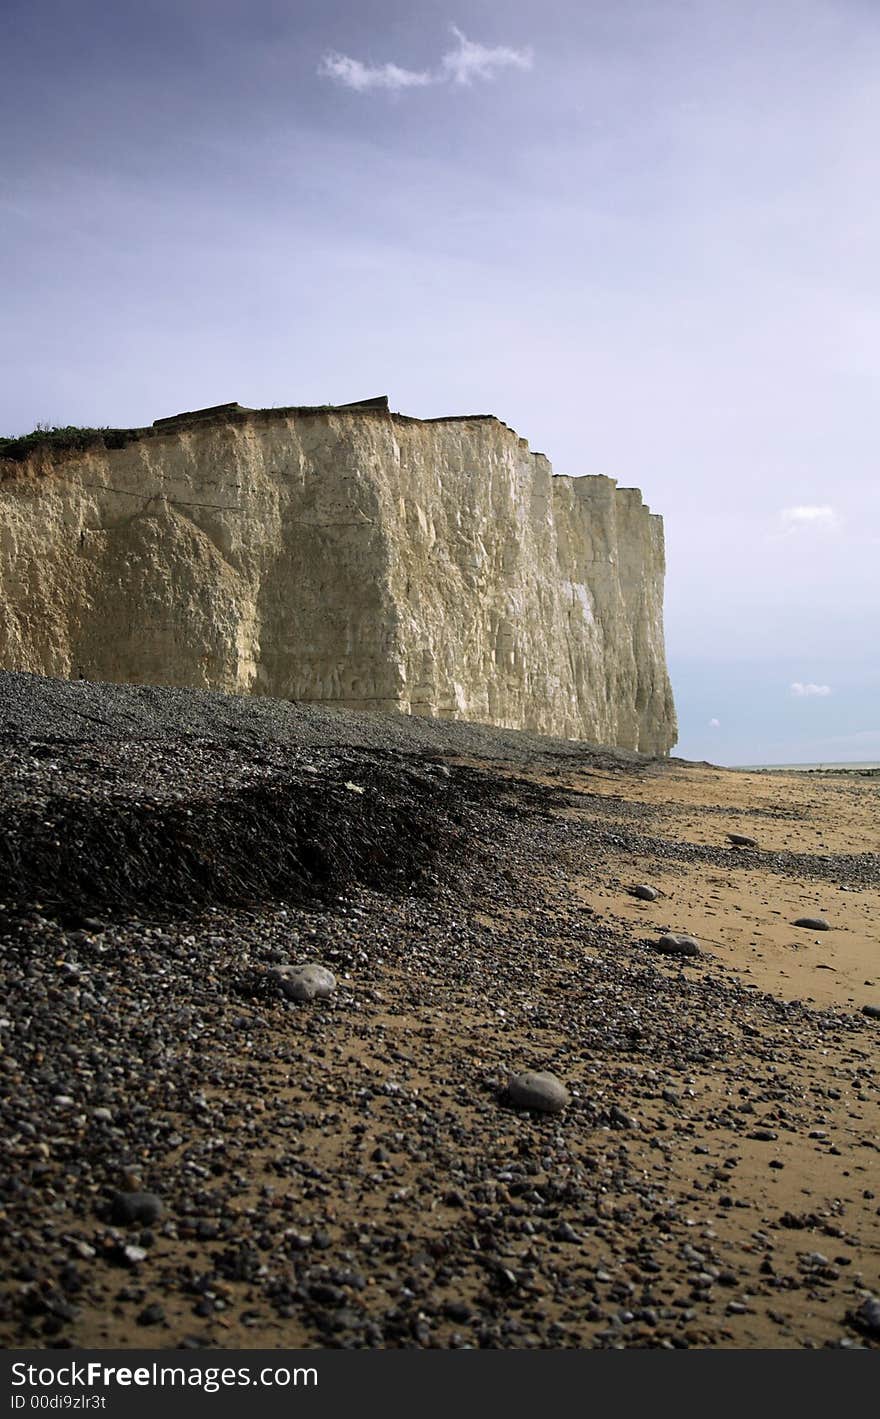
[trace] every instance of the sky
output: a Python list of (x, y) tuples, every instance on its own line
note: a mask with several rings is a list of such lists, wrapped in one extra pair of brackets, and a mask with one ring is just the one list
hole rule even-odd
[(870, 0), (340, 0), (5, 0), (0, 11), (0, 434), (26, 433), (37, 423), (133, 426), (188, 408), (236, 400), (247, 406), (343, 402), (385, 393), (408, 415), (494, 412), (568, 475), (604, 473), (640, 490), (667, 529), (666, 636), (683, 756), (725, 764), (880, 760), (880, 465), (876, 414), (880, 360), (880, 5)]

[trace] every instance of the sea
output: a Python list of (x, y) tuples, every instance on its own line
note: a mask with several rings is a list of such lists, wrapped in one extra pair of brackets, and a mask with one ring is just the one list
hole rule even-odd
[(867, 772), (880, 770), (880, 763), (872, 761), (862, 761), (858, 762), (830, 762), (806, 763), (732, 765), (733, 768), (755, 772)]

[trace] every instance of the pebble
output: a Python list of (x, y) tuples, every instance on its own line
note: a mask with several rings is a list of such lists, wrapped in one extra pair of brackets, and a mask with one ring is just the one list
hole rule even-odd
[(554, 1074), (543, 1071), (525, 1071), (510, 1077), (508, 1085), (508, 1096), (515, 1106), (523, 1109), (554, 1113), (560, 1112), (570, 1103), (570, 1095), (568, 1089)]
[(862, 1007), (861, 1013), (870, 1018), (880, 1019), (880, 1006), (871, 1004), (867, 1004)]
[(156, 1302), (145, 1307), (139, 1314), (137, 1318), (137, 1324), (144, 1326), (148, 1326), (163, 1323), (165, 1319), (165, 1313), (163, 1307)]
[(298, 1001), (310, 1001), (316, 998), (328, 998), (336, 991), (337, 983), (334, 974), (326, 968), (318, 964), (311, 963), (300, 966), (292, 965), (276, 966), (270, 973), (272, 978), (277, 981), (283, 994), (289, 998)]
[(754, 838), (744, 835), (736, 833), (728, 833), (727, 836), (732, 845), (742, 847), (758, 848), (759, 844)]
[(617, 1104), (613, 1104), (610, 1110), (610, 1119), (613, 1127), (625, 1129), (638, 1129), (639, 1125), (637, 1120), (620, 1108)]
[(880, 1299), (872, 1295), (865, 1298), (861, 1304), (852, 1314), (852, 1318), (855, 1324), (866, 1334), (873, 1337), (880, 1337)]
[(138, 1191), (136, 1192), (120, 1192), (114, 1197), (111, 1210), (111, 1221), (117, 1225), (129, 1225), (135, 1223), (150, 1225), (161, 1219), (164, 1210), (161, 1198), (154, 1193)]
[(636, 898), (646, 901), (653, 901), (657, 899), (659, 895), (658, 890), (648, 884), (640, 884), (631, 888), (631, 895)]
[(655, 949), (664, 954), (694, 957), (701, 955), (698, 943), (692, 936), (672, 933), (664, 933), (655, 945)]
[(795, 920), (792, 924), (798, 927), (811, 930), (824, 931), (831, 929), (829, 923), (823, 917), (802, 917)]
[(554, 1239), (564, 1242), (573, 1243), (580, 1243), (583, 1239), (568, 1222), (561, 1222), (554, 1230), (553, 1235)]
[(461, 1323), (470, 1319), (472, 1314), (471, 1307), (462, 1301), (452, 1300), (445, 1303), (444, 1308), (444, 1312), (447, 1317), (452, 1320)]

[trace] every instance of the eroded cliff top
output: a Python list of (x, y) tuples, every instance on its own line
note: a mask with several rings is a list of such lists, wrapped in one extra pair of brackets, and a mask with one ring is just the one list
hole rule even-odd
[(149, 426), (128, 428), (67, 426), (47, 428), (39, 427), (29, 434), (11, 438), (0, 438), (0, 462), (24, 464), (34, 459), (104, 448), (117, 449), (134, 442), (198, 425), (219, 424), (248, 424), (292, 417), (303, 418), (338, 415), (362, 418), (378, 415), (398, 423), (427, 425), (489, 421), (509, 430), (509, 426), (492, 414), (472, 414), (441, 416), (423, 420), (391, 410), (387, 394), (345, 404), (309, 406), (294, 405), (265, 408), (252, 408), (231, 402), (183, 412), (157, 419)]

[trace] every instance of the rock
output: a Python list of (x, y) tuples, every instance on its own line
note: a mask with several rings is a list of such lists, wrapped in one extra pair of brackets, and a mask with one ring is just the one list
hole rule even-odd
[(701, 954), (699, 944), (692, 936), (669, 933), (664, 933), (655, 945), (655, 949), (663, 954), (676, 955), (690, 957), (695, 957)]
[(746, 835), (735, 833), (728, 833), (727, 836), (733, 846), (756, 848), (759, 846), (758, 841)]
[(148, 1326), (162, 1323), (165, 1319), (165, 1313), (163, 1307), (156, 1302), (145, 1307), (137, 1317), (137, 1324), (144, 1326)]
[(560, 1112), (570, 1103), (570, 1094), (565, 1085), (553, 1073), (542, 1071), (525, 1071), (511, 1077), (508, 1084), (508, 1097), (515, 1106), (523, 1109), (554, 1113)]
[(134, 1192), (120, 1192), (114, 1197), (111, 1212), (111, 1221), (117, 1225), (130, 1225), (135, 1223), (150, 1225), (161, 1219), (164, 1209), (161, 1198), (154, 1193), (139, 1191)]
[(443, 1309), (446, 1316), (450, 1319), (457, 1322), (465, 1322), (470, 1319), (472, 1314), (471, 1307), (465, 1302), (453, 1299), (446, 1302)]
[(318, 964), (310, 963), (303, 965), (284, 965), (276, 967), (270, 972), (271, 977), (278, 982), (283, 994), (293, 1000), (304, 1002), (318, 998), (322, 999), (330, 997), (336, 989), (337, 985), (336, 979), (332, 972)]
[(851, 1318), (855, 1325), (864, 1333), (873, 1337), (880, 1337), (880, 1299), (872, 1295), (865, 1298), (859, 1307), (851, 1313)]
[(634, 897), (646, 901), (655, 901), (659, 895), (658, 890), (647, 884), (640, 884), (630, 888), (630, 894)]
[(880, 1019), (880, 1006), (871, 1004), (867, 1004), (862, 1007), (861, 1013), (871, 1018)]
[(793, 924), (797, 927), (811, 930), (824, 931), (831, 929), (829, 923), (823, 917), (802, 917), (795, 920)]
[(583, 1239), (567, 1221), (563, 1221), (557, 1225), (553, 1231), (552, 1235), (555, 1240), (570, 1243), (580, 1243)]

